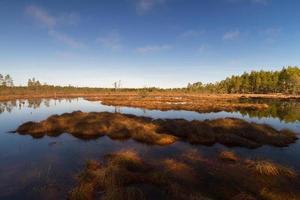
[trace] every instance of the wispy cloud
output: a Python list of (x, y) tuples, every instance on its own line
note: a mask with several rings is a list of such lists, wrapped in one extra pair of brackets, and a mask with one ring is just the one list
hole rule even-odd
[(188, 37), (196, 37), (201, 35), (204, 34), (205, 31), (201, 30), (196, 30), (190, 29), (192, 30), (187, 30), (183, 32), (180, 36), (181, 37), (187, 38)]
[(135, 2), (136, 12), (141, 15), (143, 15), (149, 12), (155, 7), (164, 3), (165, 3), (166, 0), (135, 0)]
[(48, 27), (49, 29), (54, 27), (57, 23), (55, 18), (51, 16), (43, 9), (34, 5), (30, 5), (25, 8), (26, 13), (33, 18), (39, 23), (44, 26)]
[(279, 28), (268, 28), (266, 29), (261, 31), (261, 33), (265, 39), (266, 42), (269, 43), (274, 43), (280, 35), (281, 31), (281, 29)]
[(42, 26), (47, 28), (48, 30), (48, 35), (53, 38), (73, 48), (78, 48), (83, 46), (81, 43), (70, 36), (57, 30), (58, 28), (58, 24), (67, 25), (72, 25), (76, 24), (79, 20), (80, 19), (79, 15), (78, 15), (74, 13), (65, 13), (59, 16), (54, 16), (49, 14), (47, 11), (40, 7), (35, 5), (30, 5), (25, 8), (25, 13), (28, 15), (32, 18)]
[(83, 46), (83, 44), (82, 44), (78, 41), (71, 37), (65, 34), (54, 30), (50, 30), (49, 33), (50, 36), (63, 43), (73, 48), (79, 48)]
[(57, 18), (57, 22), (58, 24), (67, 25), (76, 25), (80, 22), (81, 18), (79, 14), (77, 13), (72, 12), (68, 13), (64, 13), (60, 14)]
[(121, 41), (121, 37), (119, 33), (117, 31), (113, 31), (108, 34), (109, 35), (98, 37), (96, 40), (96, 42), (101, 44), (103, 46), (107, 48), (109, 48), (113, 50), (120, 50), (122, 47)]
[(162, 51), (168, 50), (172, 49), (172, 46), (170, 45), (165, 44), (163, 45), (150, 45), (142, 47), (135, 48), (137, 49), (135, 50), (139, 53), (148, 53)]
[(223, 40), (233, 40), (237, 39), (240, 35), (240, 31), (238, 30), (230, 30), (232, 31), (225, 32), (223, 36)]

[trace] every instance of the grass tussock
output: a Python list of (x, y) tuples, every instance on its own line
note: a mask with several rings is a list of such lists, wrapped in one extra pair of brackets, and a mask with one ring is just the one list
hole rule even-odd
[(279, 165), (271, 161), (263, 160), (247, 160), (246, 162), (249, 168), (250, 168), (258, 174), (260, 175), (271, 176), (285, 176), (290, 177), (292, 178), (297, 176), (296, 172), (294, 170), (284, 166)]
[(201, 159), (189, 160), (185, 153), (174, 158), (168, 158), (156, 160), (144, 160), (135, 150), (127, 150), (107, 155), (102, 162), (89, 162), (86, 167), (79, 177), (78, 184), (70, 193), (70, 199), (107, 199), (112, 200), (127, 199), (144, 199), (207, 200), (211, 199), (250, 200), (260, 199), (273, 200), (292, 200), (300, 198), (300, 193), (299, 189), (300, 183), (299, 176), (295, 173), (292, 179), (283, 171), (284, 167), (273, 163), (280, 172), (269, 172), (273, 175), (254, 175), (259, 173), (249, 166), (249, 160), (240, 159), (233, 163), (225, 162), (219, 159), (201, 157)]
[(250, 148), (256, 148), (263, 145), (286, 146), (297, 141), (296, 133), (288, 131), (279, 131), (267, 125), (256, 124), (247, 122), (241, 119), (229, 118), (200, 121), (196, 120), (192, 121), (188, 121), (183, 119), (155, 119), (124, 114), (103, 112), (98, 113), (94, 112), (87, 113), (78, 111), (71, 113), (67, 113), (60, 115), (54, 115), (43, 121), (39, 122), (28, 122), (18, 127), (17, 132), (21, 134), (29, 134), (36, 138), (42, 137), (45, 135), (56, 136), (66, 132), (71, 134), (76, 137), (84, 139), (91, 139), (100, 137), (105, 135), (113, 139), (121, 140), (132, 139), (139, 142), (158, 145), (168, 145), (180, 140), (186, 141), (192, 144), (212, 145), (216, 143), (220, 143), (229, 146), (240, 146)]
[[(101, 164), (87, 164), (86, 168), (79, 177), (79, 184), (69, 193), (69, 199), (74, 199), (78, 200), (85, 199), (94, 199), (99, 198), (107, 200), (124, 200), (157, 199), (182, 199), (174, 195), (180, 191), (180, 197), (185, 196), (188, 200), (205, 198), (198, 192), (190, 193), (182, 188), (182, 185), (177, 186), (176, 178), (172, 177), (170, 173), (157, 165), (143, 161), (136, 152), (132, 150), (127, 150), (105, 156), (105, 161)], [(89, 189), (92, 184), (93, 188)], [(96, 169), (95, 166), (99, 166)], [(180, 165), (180, 170), (182, 170)]]
[(156, 124), (152, 123), (150, 118), (137, 117), (132, 115), (125, 115), (121, 114), (104, 112), (102, 113), (86, 113), (78, 111), (71, 113), (67, 113), (60, 115), (54, 115), (43, 121), (37, 123), (35, 122), (28, 122), (20, 126), (17, 130), (18, 133), (25, 134), (29, 134), (36, 138), (46, 135), (52, 136), (56, 136), (66, 132), (71, 134), (76, 137), (83, 139), (91, 139), (103, 136), (105, 135), (113, 139), (120, 140), (133, 139), (137, 141), (150, 144), (165, 145), (174, 143), (177, 139), (176, 137), (169, 134), (158, 133)]
[(239, 158), (237, 156), (234, 152), (230, 151), (223, 151), (219, 154), (219, 158), (222, 160), (226, 161), (230, 161), (234, 162), (238, 161)]

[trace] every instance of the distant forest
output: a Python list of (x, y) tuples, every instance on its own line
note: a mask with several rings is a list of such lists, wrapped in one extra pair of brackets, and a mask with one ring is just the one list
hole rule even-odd
[(246, 72), (241, 75), (234, 75), (218, 82), (213, 83), (203, 84), (202, 82), (190, 83), (184, 88), (162, 89), (153, 87), (151, 88), (120, 88), (116, 81), (113, 85), (113, 88), (90, 88), (84, 87), (62, 86), (55, 86), (46, 84), (42, 84), (34, 78), (28, 80), (27, 86), (14, 86), (13, 78), (9, 75), (4, 75), (0, 74), (0, 95), (19, 94), (44, 93), (83, 93), (107, 91), (114, 91), (118, 90), (123, 91), (143, 91), (147, 92), (156, 91), (180, 91), (187, 92), (210, 93), (219, 93), (230, 94), (237, 93), (254, 94), (252, 93), (261, 94), (275, 93), (294, 94), (300, 94), (300, 67), (294, 67), (288, 66), (279, 71), (253, 71), (249, 73)]
[(219, 82), (206, 84), (199, 82), (193, 84), (189, 83), (187, 87), (188, 91), (197, 91), (205, 93), (254, 93), (258, 94), (277, 93), (296, 94), (300, 94), (300, 67), (291, 67), (291, 66), (278, 71), (253, 71), (249, 73), (246, 72), (241, 75), (237, 76), (232, 76), (225, 79)]

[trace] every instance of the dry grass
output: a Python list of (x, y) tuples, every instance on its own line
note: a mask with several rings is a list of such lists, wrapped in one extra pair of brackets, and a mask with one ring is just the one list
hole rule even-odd
[(230, 161), (235, 162), (239, 160), (239, 159), (235, 153), (231, 151), (223, 151), (219, 154), (219, 158), (222, 160), (226, 161)]
[(150, 144), (165, 145), (174, 143), (178, 138), (168, 134), (161, 134), (156, 131), (157, 127), (154, 123), (151, 123), (151, 119), (147, 118), (111, 113), (103, 112), (105, 113), (92, 113), (74, 112), (72, 113), (67, 113), (59, 116), (55, 115), (50, 117), (46, 120), (38, 123), (32, 122), (25, 123), (18, 128), (17, 131), (22, 134), (31, 134), (32, 136), (37, 138), (46, 135), (55, 136), (66, 132), (83, 139), (91, 139), (106, 135), (113, 139), (124, 140), (132, 138), (137, 141)]
[[(223, 162), (219, 159), (200, 157), (202, 158), (191, 161), (185, 156), (176, 156), (179, 158), (167, 158), (160, 160), (144, 160), (135, 150), (126, 150), (115, 153), (106, 156), (104, 161), (100, 164), (96, 162), (89, 163), (79, 179), (78, 185), (70, 194), (70, 199), (81, 199), (76, 197), (99, 199), (107, 199), (112, 200), (127, 199), (150, 199), (201, 200), (215, 199), (248, 200), (260, 199), (273, 200), (295, 200), (300, 198), (300, 193), (299, 189), (300, 183), (299, 176), (295, 174), (292, 179), (282, 172), (283, 166), (273, 163), (273, 169), (275, 165), (277, 170), (274, 177), (274, 170), (266, 176), (261, 174), (249, 166), (249, 160), (240, 159), (233, 163)], [(189, 158), (199, 158), (195, 155)], [(252, 175), (258, 173), (258, 176)], [(91, 190), (90, 186), (93, 186)]]
[(0, 97), (0, 101), (5, 101), (19, 99), (47, 98), (73, 98), (82, 97), (87, 98), (92, 100), (99, 99), (109, 98), (134, 97), (144, 98), (156, 96), (157, 97), (172, 97), (176, 98), (185, 97), (190, 97), (195, 99), (226, 100), (236, 100), (242, 98), (247, 98), (282, 99), (299, 99), (300, 97), (299, 95), (275, 94), (204, 94), (195, 92), (164, 90), (154, 91), (150, 91), (130, 89), (123, 89), (116, 91), (112, 89), (90, 88), (74, 88), (70, 90), (61, 88), (51, 89), (52, 90), (44, 89), (34, 90), (24, 87), (20, 88), (17, 87), (13, 88), (7, 88), (7, 91), (1, 91)]
[(262, 198), (262, 199), (267, 200), (298, 200), (299, 198), (299, 196), (292, 193), (293, 192), (289, 193), (282, 193), (270, 190), (270, 189), (263, 188), (260, 193), (260, 194)]
[(180, 140), (186, 141), (192, 144), (198, 144), (211, 145), (216, 143), (220, 143), (229, 146), (241, 146), (249, 148), (255, 148), (263, 145), (286, 146), (297, 140), (296, 134), (289, 131), (278, 131), (269, 126), (252, 123), (239, 119), (229, 118), (200, 121), (189, 121), (181, 119), (156, 119), (116, 113), (110, 113), (106, 112), (98, 113), (94, 112), (88, 113), (78, 111), (71, 113), (67, 113), (60, 115), (54, 115), (43, 121), (39, 122), (28, 122), (18, 127), (17, 132), (21, 134), (29, 134), (36, 138), (42, 137), (45, 135), (56, 136), (66, 132), (71, 134), (76, 137), (84, 139), (91, 139), (103, 136), (105, 135), (113, 139), (121, 140), (132, 139), (143, 143), (161, 145), (168, 145)]
[(243, 110), (260, 110), (265, 109), (269, 106), (265, 104), (251, 103), (241, 103), (238, 101), (241, 96), (233, 95), (214, 95), (192, 94), (177, 93), (173, 94), (163, 93), (156, 94), (143, 95), (135, 94), (116, 94), (104, 95), (97, 97), (91, 97), (85, 99), (92, 101), (101, 101), (102, 104), (106, 105), (119, 106), (136, 107), (153, 110), (184, 110), (202, 112), (234, 111)]
[[(162, 166), (167, 166), (166, 168), (162, 168), (160, 164), (156, 163), (146, 162), (133, 150), (126, 150), (111, 154), (106, 156), (103, 165), (93, 163), (91, 168), (89, 163), (83, 173), (79, 177), (79, 184), (70, 193), (69, 199), (89, 199), (89, 197), (96, 198), (97, 194), (101, 194), (99, 198), (107, 200), (121, 200), (160, 199), (184, 199), (192, 200), (201, 199), (207, 199), (200, 193), (196, 191), (191, 192), (185, 188), (184, 184), (192, 185), (192, 182), (180, 182), (177, 175), (183, 176), (179, 173), (188, 172), (185, 170), (190, 170), (190, 166), (184, 164), (174, 160), (168, 160), (161, 162)], [(186, 173), (185, 176), (193, 177), (193, 174)], [(91, 185), (94, 187), (90, 190), (87, 190)], [(86, 194), (81, 194), (86, 191)], [(99, 166), (96, 168), (93, 166)]]
[(292, 178), (297, 176), (296, 172), (293, 170), (287, 167), (279, 165), (271, 161), (261, 160), (247, 160), (246, 162), (249, 168), (250, 168), (260, 175), (271, 176), (285, 176), (290, 177)]

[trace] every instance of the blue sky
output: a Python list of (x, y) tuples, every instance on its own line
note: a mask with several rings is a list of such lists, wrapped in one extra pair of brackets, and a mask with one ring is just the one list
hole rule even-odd
[(8, 73), (12, 75), (16, 85), (25, 85), (29, 77), (35, 77), (42, 81), (50, 84), (101, 87), (112, 87), (114, 81), (121, 80), (123, 87), (179, 87), (186, 86), (188, 82), (211, 82), (223, 79), (227, 76), (253, 70), (276, 70), (288, 65), (300, 65), (300, 1), (296, 0), (145, 0), (69, 0), (63, 3), (59, 0), (0, 0), (0, 73)]

